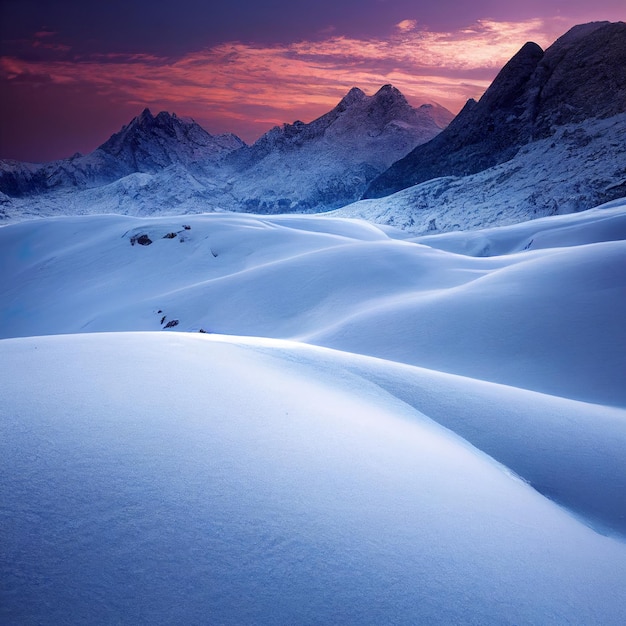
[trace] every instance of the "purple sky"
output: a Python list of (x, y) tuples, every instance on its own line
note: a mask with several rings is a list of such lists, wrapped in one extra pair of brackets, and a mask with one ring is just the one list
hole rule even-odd
[(250, 143), (273, 125), (300, 119), (307, 122), (330, 109), (354, 85), (371, 94), (384, 83), (393, 83), (415, 104), (433, 100), (457, 112), (468, 97), (479, 97), (502, 65), (529, 39), (545, 47), (574, 24), (593, 20), (626, 20), (626, 0), (528, 0), (518, 3), (484, 0), (472, 2), (449, 0), (319, 0), (307, 4), (283, 0), (232, 0), (225, 2), (198, 0), (108, 0), (99, 4), (78, 0), (0, 0), (0, 158), (44, 161), (94, 149), (146, 106), (192, 117), (212, 133), (232, 131)]

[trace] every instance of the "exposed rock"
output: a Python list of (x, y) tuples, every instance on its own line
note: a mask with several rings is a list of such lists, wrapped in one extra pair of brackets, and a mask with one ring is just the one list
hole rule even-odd
[(145, 246), (149, 245), (153, 243), (147, 234), (143, 234), (130, 237), (130, 242), (133, 247), (136, 243), (140, 245)]

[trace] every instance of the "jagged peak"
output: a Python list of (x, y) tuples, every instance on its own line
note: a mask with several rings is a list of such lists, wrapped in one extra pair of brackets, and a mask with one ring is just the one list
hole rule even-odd
[(402, 92), (392, 85), (390, 84), (385, 84), (372, 97), (372, 102), (377, 105), (387, 108), (394, 105), (399, 105), (405, 107), (409, 107), (409, 104)]
[(344, 109), (364, 100), (367, 96), (360, 88), (356, 87), (352, 87), (339, 103), (337, 107)]
[(395, 97), (400, 97), (404, 99), (403, 94), (395, 87), (391, 84), (385, 84), (374, 94), (374, 98), (375, 97), (386, 95), (392, 95)]
[(134, 118), (139, 122), (151, 121), (155, 118), (154, 117), (148, 107), (147, 106), (137, 118)]
[(520, 67), (528, 65), (534, 67), (543, 56), (545, 51), (536, 43), (532, 41), (527, 41), (520, 49), (505, 65), (499, 74), (506, 73), (507, 70), (511, 69), (518, 71)]
[[(179, 119), (176, 114), (177, 113), (170, 113), (166, 111), (162, 111), (157, 114), (158, 115), (154, 118), (159, 121), (162, 120), (166, 120), (168, 121), (172, 119), (178, 120)], [(179, 120), (182, 121), (184, 120)]]
[(479, 101), (482, 107), (486, 107), (490, 109), (504, 107), (516, 98), (523, 90), (527, 82), (533, 74), (544, 55), (543, 49), (534, 42), (526, 42), (522, 47), (504, 66)]

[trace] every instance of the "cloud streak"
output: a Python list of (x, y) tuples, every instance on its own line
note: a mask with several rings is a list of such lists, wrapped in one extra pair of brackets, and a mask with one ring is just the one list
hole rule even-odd
[(169, 109), (183, 115), (191, 115), (206, 125), (210, 131), (212, 127), (229, 128), (250, 140), (272, 125), (297, 118), (308, 120), (328, 110), (355, 84), (370, 93), (386, 83), (393, 83), (414, 102), (435, 101), (457, 112), (469, 97), (479, 97), (505, 62), (529, 39), (545, 47), (570, 25), (559, 18), (510, 22), (482, 20), (456, 32), (433, 32), (421, 27), (413, 20), (402, 20), (387, 39), (362, 39), (331, 35), (320, 41), (304, 41), (272, 46), (235, 42), (193, 52), (176, 59), (147, 55), (98, 55), (85, 58), (69, 58), (64, 49), (48, 51), (52, 58), (38, 61), (4, 57), (0, 59), (0, 72), (4, 80), (40, 84), (89, 86), (102, 97), (112, 101)]

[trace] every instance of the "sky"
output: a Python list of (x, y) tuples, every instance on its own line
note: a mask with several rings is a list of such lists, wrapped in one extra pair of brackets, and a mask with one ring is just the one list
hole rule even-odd
[(457, 113), (468, 98), (479, 98), (500, 69), (525, 42), (532, 40), (545, 48), (574, 24), (596, 20), (626, 20), (626, 0), (528, 0), (512, 3), (490, 0), (318, 0), (306, 3), (284, 0), (109, 0), (97, 3), (80, 0), (0, 0), (0, 157), (39, 162), (90, 152), (148, 106), (154, 113), (164, 110), (193, 118), (211, 133), (233, 132), (249, 143), (273, 126), (298, 119), (308, 122), (331, 109), (351, 87), (358, 86), (370, 95), (387, 82), (401, 90), (412, 104), (436, 102)]

